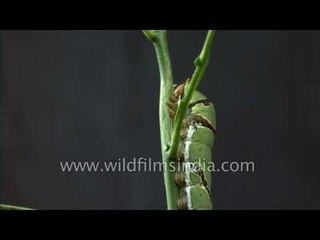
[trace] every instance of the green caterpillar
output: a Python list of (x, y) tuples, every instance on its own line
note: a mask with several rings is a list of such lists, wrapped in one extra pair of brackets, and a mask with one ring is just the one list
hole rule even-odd
[[(214, 105), (204, 95), (197, 91), (193, 94), (188, 107), (187, 112), (184, 118), (181, 132), (179, 145), (176, 157), (176, 161), (180, 164), (180, 168), (175, 174), (175, 179), (180, 191), (180, 196), (177, 203), (178, 209), (185, 210), (208, 210), (212, 209), (211, 185), (211, 173), (208, 169), (208, 165), (212, 160), (211, 153), (214, 142), (214, 137), (216, 129), (216, 115)], [(179, 102), (183, 95), (185, 87), (188, 83), (188, 79), (186, 82), (176, 87), (174, 93), (167, 102), (169, 109), (170, 118), (174, 119)]]

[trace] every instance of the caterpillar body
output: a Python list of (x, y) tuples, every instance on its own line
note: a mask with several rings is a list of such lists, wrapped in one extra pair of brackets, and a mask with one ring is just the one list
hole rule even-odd
[[(175, 174), (175, 180), (180, 192), (180, 196), (177, 202), (178, 209), (183, 210), (208, 210), (212, 209), (211, 185), (211, 174), (207, 167), (212, 160), (211, 152), (214, 142), (214, 137), (216, 129), (216, 115), (214, 105), (202, 94), (198, 91), (194, 91), (187, 109), (187, 112), (183, 120), (179, 144), (175, 160), (179, 163), (181, 167)], [(186, 82), (176, 87), (174, 93), (167, 102), (169, 109), (169, 114), (173, 121), (180, 101), (183, 96), (184, 90), (188, 83), (188, 79)]]

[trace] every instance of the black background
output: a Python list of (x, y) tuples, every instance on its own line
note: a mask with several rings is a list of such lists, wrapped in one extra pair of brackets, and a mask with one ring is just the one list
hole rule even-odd
[[(116, 161), (120, 158), (151, 157), (156, 161), (160, 161), (160, 141), (158, 119), (159, 75), (154, 51), (150, 42), (138, 31), (2, 31), (1, 36), (1, 80), (3, 100), (3, 155), (1, 165), (0, 202), (27, 206), (39, 209), (166, 209), (162, 173), (74, 173), (70, 174), (62, 173), (59, 166), (59, 161)], [(320, 31), (221, 31), (217, 32), (208, 69), (199, 89), (214, 101), (217, 111), (218, 127), (213, 158), (217, 164), (227, 161), (254, 161), (255, 173), (217, 173), (212, 177), (215, 209), (316, 209), (320, 207), (319, 144), (320, 99), (318, 95), (320, 74)], [(201, 49), (206, 31), (169, 31), (168, 36), (175, 81), (180, 83), (192, 74), (193, 61)]]

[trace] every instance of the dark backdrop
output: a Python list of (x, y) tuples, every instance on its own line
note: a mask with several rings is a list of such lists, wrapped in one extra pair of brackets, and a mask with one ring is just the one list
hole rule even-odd
[[(0, 202), (27, 206), (40, 209), (166, 209), (162, 173), (124, 173), (68, 174), (60, 172), (59, 161), (115, 161), (121, 157), (151, 157), (158, 161), (160, 157), (160, 148), (158, 116), (159, 75), (153, 45), (138, 31), (3, 31), (1, 35), (1, 80), (3, 100), (3, 124)], [(320, 31), (218, 31), (207, 72), (200, 86), (200, 90), (215, 102), (218, 116), (218, 128), (213, 158), (217, 164), (226, 161), (254, 161), (255, 173), (218, 173), (213, 176), (213, 194), (216, 209), (320, 209), (320, 153), (319, 149), (320, 113), (319, 81), (320, 77)], [(180, 83), (193, 72), (193, 60), (201, 48), (206, 31), (169, 31), (169, 41), (175, 80)]]

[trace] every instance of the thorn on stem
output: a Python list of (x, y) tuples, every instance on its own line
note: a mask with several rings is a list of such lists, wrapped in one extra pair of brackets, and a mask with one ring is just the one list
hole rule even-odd
[(166, 151), (168, 152), (170, 148), (170, 145), (168, 143), (166, 146)]
[(202, 61), (200, 57), (197, 57), (194, 62), (195, 65), (197, 66), (201, 66), (202, 65)]

